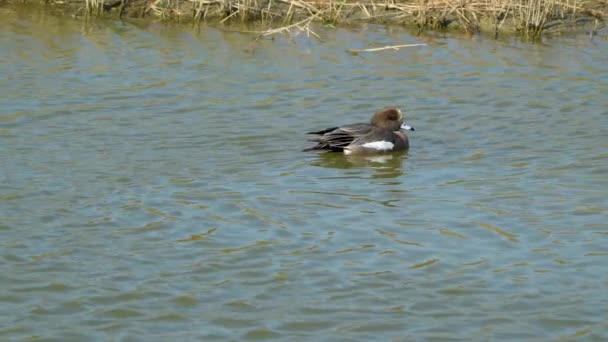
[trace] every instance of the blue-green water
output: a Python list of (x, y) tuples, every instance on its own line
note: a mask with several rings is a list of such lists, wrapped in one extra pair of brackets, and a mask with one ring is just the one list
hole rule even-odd
[[(559, 39), (536, 45), (479, 38), (415, 37), (400, 29), (376, 26), (351, 30), (317, 30), (321, 40), (292, 35), (250, 44), (254, 36), (209, 28), (104, 22), (93, 23), (2, 9), (0, 25), (0, 340), (86, 341), (347, 340), (596, 340), (608, 340), (608, 43), (604, 37)], [(304, 131), (368, 119), (371, 113), (387, 105), (401, 106), (416, 131), (410, 134), (410, 152), (371, 159), (299, 152), (308, 145)], [(344, 50), (416, 42), (430, 45), (354, 56)]]

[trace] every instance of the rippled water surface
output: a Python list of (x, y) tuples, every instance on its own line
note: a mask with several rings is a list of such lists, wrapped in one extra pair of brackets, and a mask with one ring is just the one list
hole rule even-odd
[[(320, 40), (297, 36), (252, 42), (253, 36), (210, 28), (98, 21), (87, 25), (81, 21), (2, 9), (0, 25), (0, 340), (88, 341), (291, 340), (537, 340), (608, 340), (608, 42), (602, 37), (563, 38), (535, 45), (478, 38), (415, 37), (398, 28), (317, 30)], [(308, 144), (304, 132), (337, 124), (369, 120), (370, 113), (389, 104), (406, 109), (408, 122), (416, 127), (409, 153), (374, 158), (348, 158), (340, 154), (302, 153)], [(428, 46), (353, 56), (345, 49), (419, 42)]]

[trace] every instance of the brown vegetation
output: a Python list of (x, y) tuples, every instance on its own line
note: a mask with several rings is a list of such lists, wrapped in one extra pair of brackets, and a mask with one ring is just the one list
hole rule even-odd
[(457, 29), (466, 32), (503, 33), (518, 33), (527, 39), (537, 39), (546, 31), (582, 29), (591, 34), (605, 26), (604, 20), (608, 12), (608, 0), (377, 0), (300, 0), (29, 0), (44, 1), (49, 5), (77, 8), (80, 15), (94, 16), (107, 15), (138, 17), (148, 16), (181, 21), (208, 21), (224, 23), (257, 23), (271, 27), (281, 26), (280, 28), (260, 32), (261, 34), (282, 32), (287, 29), (298, 29), (314, 35), (309, 28), (311, 22), (316, 21), (328, 24), (353, 24), (359, 22), (390, 23), (414, 26), (420, 31)]

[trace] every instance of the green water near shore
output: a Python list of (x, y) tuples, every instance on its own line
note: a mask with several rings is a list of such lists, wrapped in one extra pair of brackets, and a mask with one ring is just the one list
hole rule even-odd
[[(251, 48), (252, 36), (204, 27), (198, 32), (182, 26), (97, 21), (88, 26), (79, 21), (35, 14), (7, 12), (0, 19), (0, 263), (0, 340), (94, 341), (239, 340), (446, 340), (607, 339), (608, 209), (608, 65), (606, 40), (579, 38), (534, 45), (508, 41), (412, 36), (402, 29), (371, 26), (364, 30), (319, 30), (321, 41), (297, 35), (259, 41)], [(341, 154), (300, 153), (308, 144), (304, 132), (333, 125), (367, 120), (372, 112), (387, 105), (401, 106), (416, 131), (410, 134), (411, 151), (382, 158), (347, 158)], [(346, 49), (419, 42), (429, 46), (353, 56)]]

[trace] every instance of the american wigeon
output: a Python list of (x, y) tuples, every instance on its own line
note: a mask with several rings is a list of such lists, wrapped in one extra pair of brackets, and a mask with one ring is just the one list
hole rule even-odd
[(314, 134), (320, 136), (312, 140), (318, 144), (303, 151), (323, 150), (343, 152), (344, 154), (363, 153), (371, 153), (388, 152), (401, 150), (405, 150), (409, 148), (409, 141), (403, 130), (414, 130), (413, 127), (404, 124), (404, 116), (401, 110), (397, 108), (392, 107), (376, 112), (372, 117), (370, 123), (357, 123), (344, 126), (327, 128), (319, 131), (309, 132), (306, 134)]

